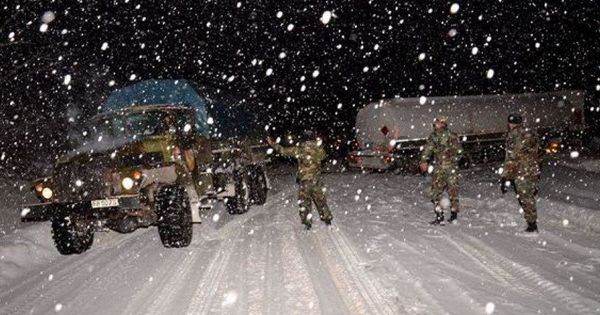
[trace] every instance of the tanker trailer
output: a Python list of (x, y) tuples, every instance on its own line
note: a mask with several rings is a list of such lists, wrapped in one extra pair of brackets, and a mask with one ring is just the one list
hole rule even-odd
[(356, 136), (355, 149), (348, 154), (348, 167), (379, 171), (399, 168), (406, 170), (416, 169), (423, 146), (432, 130), (433, 119), (437, 116), (442, 115), (449, 117), (449, 128), (460, 136), (465, 151), (463, 164), (468, 165), (502, 158), (506, 129), (506, 118), (511, 113), (519, 113), (523, 116), (525, 127), (535, 129), (541, 137), (544, 152), (551, 154), (579, 146), (585, 127), (583, 116), (584, 92), (575, 90), (554, 92), (492, 95), (427, 97), (382, 99), (367, 105), (358, 111), (355, 128)]

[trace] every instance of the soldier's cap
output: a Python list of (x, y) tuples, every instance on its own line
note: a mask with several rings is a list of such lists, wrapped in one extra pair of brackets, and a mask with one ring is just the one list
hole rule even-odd
[(515, 124), (521, 124), (523, 121), (522, 115), (514, 113), (508, 116), (508, 123)]
[(439, 122), (447, 125), (448, 123), (448, 117), (446, 116), (437, 116), (434, 120), (434, 122)]

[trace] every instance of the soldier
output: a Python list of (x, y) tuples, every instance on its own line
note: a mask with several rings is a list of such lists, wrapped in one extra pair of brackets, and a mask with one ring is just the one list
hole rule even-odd
[(451, 211), (451, 216), (448, 222), (454, 222), (457, 218), (459, 210), (458, 163), (462, 152), (462, 148), (457, 135), (448, 129), (447, 117), (439, 116), (434, 121), (434, 130), (428, 139), (424, 147), (421, 158), (420, 167), (421, 172), (425, 173), (429, 167), (429, 160), (433, 158), (433, 169), (431, 195), (431, 200), (434, 204), (435, 220), (429, 223), (436, 225), (444, 223), (444, 218), (442, 206), (440, 203), (443, 192), (447, 191), (450, 199)]
[(298, 146), (285, 148), (275, 142), (269, 137), (267, 140), (272, 147), (283, 156), (294, 158), (298, 160), (297, 181), (299, 185), (298, 202), (300, 206), (299, 214), (301, 219), (301, 223), (305, 225), (306, 229), (310, 229), (312, 225), (312, 217), (310, 214), (313, 201), (319, 213), (321, 220), (330, 226), (332, 219), (332, 214), (327, 204), (325, 192), (326, 190), (320, 179), (321, 175), (321, 163), (326, 157), (326, 153), (322, 146), (322, 140), (317, 137), (311, 132), (305, 132), (306, 140)]
[(537, 183), (540, 175), (539, 160), (539, 148), (537, 136), (532, 130), (522, 127), (522, 117), (517, 114), (511, 114), (508, 118), (508, 132), (506, 140), (505, 155), (505, 161), (502, 170), (501, 190), (505, 194), (508, 186), (512, 183), (518, 198), (519, 203), (524, 212), (524, 216), (528, 225), (525, 231), (529, 233), (538, 231), (537, 224), (536, 198), (537, 192)]

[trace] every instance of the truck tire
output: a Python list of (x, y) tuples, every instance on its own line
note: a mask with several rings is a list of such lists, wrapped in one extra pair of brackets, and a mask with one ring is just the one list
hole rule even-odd
[(56, 247), (59, 253), (63, 255), (80, 254), (89, 249), (93, 243), (94, 236), (94, 232), (88, 221), (76, 215), (70, 214), (72, 215), (61, 215), (52, 219), (52, 236)]
[(264, 171), (261, 167), (256, 167), (252, 172), (251, 195), (252, 202), (256, 205), (261, 205), (265, 204), (267, 200), (268, 188), (267, 179), (266, 175)]
[(159, 189), (155, 198), (155, 208), (158, 218), (158, 230), (161, 241), (164, 246), (168, 248), (176, 248), (189, 246), (191, 242), (193, 232), (191, 210), (189, 198), (185, 189), (178, 185), (163, 186)]
[(225, 203), (229, 214), (241, 214), (246, 212), (249, 210), (251, 203), (251, 188), (249, 184), (248, 176), (246, 171), (243, 170), (236, 173), (234, 177), (235, 179), (235, 196), (226, 199)]

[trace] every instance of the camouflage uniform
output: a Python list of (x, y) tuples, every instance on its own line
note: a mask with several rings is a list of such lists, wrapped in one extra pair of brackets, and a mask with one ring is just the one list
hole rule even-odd
[(439, 217), (443, 217), (440, 203), (443, 192), (446, 190), (450, 198), (452, 212), (456, 215), (459, 210), (458, 164), (462, 152), (462, 148), (458, 136), (446, 127), (442, 129), (434, 129), (434, 131), (429, 137), (424, 147), (421, 158), (421, 163), (426, 163), (432, 157), (434, 161), (434, 165), (432, 177), (431, 199), (434, 204), (436, 213)]
[(536, 223), (537, 217), (536, 205), (537, 185), (540, 172), (539, 163), (539, 148), (537, 136), (533, 131), (525, 129), (520, 125), (518, 125), (508, 132), (506, 142), (506, 153), (502, 176), (504, 180), (513, 181), (516, 194), (517, 194), (520, 205), (524, 211), (524, 216), (528, 224), (532, 224)]
[(300, 206), (300, 216), (302, 223), (309, 227), (312, 223), (308, 216), (311, 211), (313, 201), (319, 213), (321, 220), (330, 223), (332, 218), (331, 212), (327, 204), (325, 193), (326, 189), (321, 182), (320, 178), (321, 174), (321, 163), (326, 157), (325, 151), (317, 141), (306, 141), (299, 146), (289, 147), (285, 148), (278, 144), (274, 145), (274, 149), (282, 155), (288, 157), (294, 158), (298, 160), (297, 181), (299, 183), (298, 202)]

